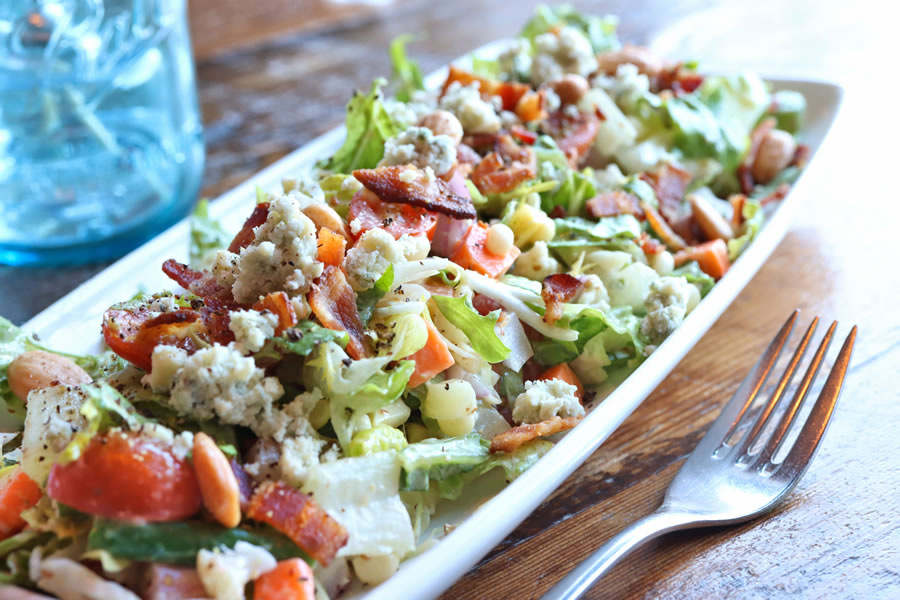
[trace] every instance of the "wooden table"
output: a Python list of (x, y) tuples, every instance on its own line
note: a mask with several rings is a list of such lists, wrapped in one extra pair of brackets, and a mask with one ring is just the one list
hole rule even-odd
[[(701, 437), (758, 352), (793, 308), (841, 321), (841, 335), (854, 323), (860, 327), (856, 353), (835, 418), (816, 460), (796, 491), (773, 514), (737, 527), (669, 535), (635, 552), (593, 589), (589, 597), (757, 598), (788, 597), (900, 598), (900, 513), (897, 493), (900, 470), (900, 376), (900, 281), (896, 179), (896, 68), (887, 59), (897, 55), (888, 18), (875, 4), (759, 1), (722, 4), (699, 1), (620, 2), (576, 3), (594, 11), (620, 14), (622, 39), (676, 49), (681, 58), (698, 58), (707, 69), (746, 67), (762, 72), (838, 80), (847, 87), (844, 109), (821, 157), (822, 177), (811, 183), (804, 210), (772, 258), (702, 341), (628, 420), (553, 496), (446, 594), (445, 598), (532, 598), (541, 593), (591, 551), (631, 521), (653, 510), (680, 464)], [(203, 58), (198, 67), (199, 88), (206, 125), (208, 159), (203, 193), (214, 197), (340, 121), (350, 90), (367, 86), (372, 77), (389, 73), (386, 45), (396, 34), (415, 31), (426, 38), (412, 49), (426, 71), (486, 41), (515, 33), (536, 2), (409, 2), (374, 21), (324, 33), (278, 35), (264, 44)], [(21, 322), (100, 268), (88, 267), (64, 271), (0, 269), (0, 311)], [(254, 36), (237, 32), (235, 47)], [(227, 38), (213, 45), (229, 49)]]

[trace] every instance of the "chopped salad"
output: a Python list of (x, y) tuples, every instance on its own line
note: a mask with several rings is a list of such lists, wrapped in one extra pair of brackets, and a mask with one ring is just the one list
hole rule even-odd
[(553, 436), (578, 425), (599, 387), (631, 372), (675, 330), (741, 254), (800, 172), (809, 151), (795, 140), (806, 104), (799, 93), (774, 92), (755, 74), (705, 76), (693, 63), (674, 62), (617, 39), (615, 18), (584, 16), (565, 6), (541, 9), (497, 56), (469, 56), (450, 67), (442, 86), (428, 90), (402, 36), (390, 45), (394, 74), (348, 101), (344, 144), (309, 172), (287, 180), (276, 194), (260, 190), (243, 228), (233, 236), (212, 219), (203, 200), (192, 219), (190, 265), (168, 259), (161, 267), (180, 289), (119, 299), (103, 315), (102, 332), (108, 350), (94, 357), (57, 353), (0, 318), (0, 396), (7, 409), (0, 488), (0, 582), (68, 598), (146, 598), (285, 599), (336, 598), (353, 578), (371, 586), (384, 580), (436, 535), (428, 524), (440, 501), (457, 498), (472, 481), (497, 468), (511, 482), (552, 447)]

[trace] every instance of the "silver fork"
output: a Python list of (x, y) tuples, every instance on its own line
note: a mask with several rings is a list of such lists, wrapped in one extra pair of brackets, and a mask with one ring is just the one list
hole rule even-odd
[(681, 468), (667, 490), (664, 501), (657, 511), (627, 527), (575, 568), (544, 595), (543, 599), (575, 599), (585, 593), (593, 583), (638, 545), (665, 533), (682, 529), (738, 523), (748, 520), (771, 509), (794, 488), (810, 464), (824, 434), (837, 401), (848, 366), (856, 334), (855, 325), (845, 341), (819, 395), (783, 461), (776, 463), (772, 461), (780, 451), (821, 366), (837, 325), (833, 322), (822, 340), (804, 376), (780, 418), (775, 422), (776, 412), (809, 345), (818, 323), (818, 316), (813, 320), (764, 406), (755, 415), (751, 408), (763, 389), (786, 344), (798, 316), (798, 311), (794, 311), (749, 373), (704, 437)]

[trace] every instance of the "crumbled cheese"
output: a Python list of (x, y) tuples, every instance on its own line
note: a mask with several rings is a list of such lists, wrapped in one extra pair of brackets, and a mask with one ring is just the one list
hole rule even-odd
[(158, 345), (153, 349), (152, 360), (152, 371), (142, 379), (143, 383), (149, 386), (155, 391), (162, 391), (170, 388), (176, 374), (184, 365), (187, 359), (188, 355), (186, 351), (175, 346), (169, 345)]
[(307, 175), (303, 175), (295, 178), (286, 178), (282, 180), (282, 186), (284, 193), (292, 196), (296, 198), (303, 209), (308, 204), (325, 203), (325, 195), (318, 182)]
[(309, 198), (293, 191), (290, 196), (281, 196), (270, 201), (267, 220), (255, 230), (254, 241), (237, 255), (222, 249), (217, 253), (213, 271), (219, 285), (231, 288), (236, 302), (247, 304), (256, 301), (259, 297), (274, 291), (285, 291), (292, 297), (304, 294), (308, 291), (313, 280), (323, 272), (323, 264), (317, 260), (316, 227), (312, 221), (301, 212), (300, 197)]
[(311, 312), (311, 309), (305, 296), (298, 296), (291, 299), (291, 303), (298, 321), (304, 320), (308, 318)]
[(442, 175), (448, 172), (456, 162), (456, 146), (452, 138), (446, 135), (435, 135), (429, 128), (414, 126), (408, 128), (396, 136), (387, 140), (384, 147), (384, 156), (379, 165), (402, 165), (411, 164), (423, 169), (430, 167), (436, 175)]
[(536, 53), (533, 59), (531, 73), (531, 80), (534, 85), (540, 85), (544, 83), (559, 79), (566, 74), (572, 73), (586, 76), (597, 70), (598, 64), (590, 42), (580, 31), (573, 27), (565, 26), (557, 33), (547, 33), (537, 36), (534, 41)]
[(351, 233), (355, 236), (359, 234), (363, 226), (361, 221), (358, 217), (353, 219), (349, 223), (349, 228)]
[(175, 298), (172, 296), (162, 296), (155, 299), (146, 307), (152, 312), (159, 313), (166, 313), (175, 311), (179, 308)]
[(417, 123), (420, 119), (433, 111), (436, 106), (436, 100), (433, 95), (425, 91), (418, 91), (413, 93), (413, 96), (409, 102), (402, 102), (391, 98), (383, 100), (383, 106), (393, 122), (402, 127), (408, 127)]
[(320, 463), (319, 456), (326, 444), (324, 440), (309, 436), (299, 436), (285, 439), (281, 447), (281, 455), (279, 459), (279, 465), (282, 479), (292, 486), (299, 487), (304, 483), (309, 467)]
[(602, 75), (595, 77), (593, 81), (593, 86), (604, 90), (616, 103), (620, 108), (627, 110), (631, 108), (637, 100), (650, 92), (650, 82), (647, 75), (640, 73), (636, 65), (628, 63), (618, 65), (616, 73), (613, 77)]
[(584, 304), (593, 306), (597, 306), (604, 312), (609, 309), (609, 295), (603, 282), (600, 277), (594, 274), (589, 274), (582, 277), (583, 282), (581, 289), (573, 302), (579, 304)]
[(82, 430), (87, 424), (80, 410), (87, 397), (85, 392), (80, 387), (67, 385), (57, 385), (31, 391), (28, 396), (22, 443), (23, 457), (22, 465), (26, 475), (41, 485), (46, 479), (57, 455), (64, 450), (76, 432)]
[(389, 265), (406, 261), (403, 251), (391, 234), (379, 228), (375, 228), (365, 232), (354, 246), (346, 254), (343, 265), (349, 282), (352, 288), (357, 292), (372, 288), (374, 284), (383, 274)]
[(515, 38), (511, 43), (498, 57), (498, 63), (501, 75), (503, 75), (505, 79), (513, 81), (530, 79), (530, 73), (532, 64), (531, 51), (531, 43), (527, 40), (523, 38)]
[(244, 600), (244, 589), (247, 583), (276, 567), (277, 560), (265, 549), (243, 541), (238, 541), (232, 549), (225, 547), (212, 551), (203, 549), (198, 552), (196, 565), (197, 571), (206, 592), (216, 600)]
[(575, 386), (558, 379), (529, 381), (525, 383), (525, 391), (518, 395), (515, 400), (512, 415), (514, 421), (518, 423), (536, 423), (551, 419), (556, 416), (564, 417), (579, 417), (584, 415), (584, 409), (576, 395), (577, 390)]
[(267, 340), (275, 335), (275, 331), (278, 324), (278, 317), (270, 312), (261, 312), (253, 310), (240, 310), (230, 312), (229, 329), (235, 334), (236, 348), (245, 354), (259, 351), (264, 345)]
[(289, 424), (274, 404), (283, 394), (283, 389), (277, 378), (265, 376), (264, 371), (256, 367), (253, 358), (244, 356), (232, 346), (216, 345), (201, 349), (189, 356), (182, 350), (162, 345), (154, 349), (152, 360), (154, 375), (159, 364), (181, 363), (176, 373), (166, 382), (164, 378), (155, 379), (152, 375), (148, 382), (156, 393), (170, 392), (170, 403), (178, 412), (202, 419), (217, 418), (226, 424), (247, 426), (261, 437), (283, 437)]
[(493, 104), (482, 99), (478, 82), (463, 87), (459, 82), (453, 82), (448, 88), (440, 103), (440, 108), (452, 113), (457, 117), (466, 133), (495, 133), (499, 131), (501, 124), (500, 119)]
[(403, 234), (396, 242), (401, 249), (403, 255), (407, 261), (412, 261), (421, 260), (427, 257), (431, 249), (431, 244), (426, 235), (422, 234), (415, 235)]
[(682, 322), (687, 313), (692, 294), (692, 285), (688, 283), (684, 277), (660, 277), (650, 284), (648, 293), (644, 303), (647, 313), (641, 324), (641, 333), (651, 341), (658, 344), (671, 334)]
[(513, 274), (522, 276), (537, 281), (541, 281), (547, 276), (561, 271), (561, 266), (559, 262), (549, 254), (549, 250), (546, 242), (540, 241), (534, 243), (531, 249), (522, 253), (515, 262), (512, 269)]
[(183, 431), (173, 437), (172, 452), (176, 458), (183, 460), (191, 453), (193, 446), (193, 440), (194, 436), (193, 432), (187, 431)]

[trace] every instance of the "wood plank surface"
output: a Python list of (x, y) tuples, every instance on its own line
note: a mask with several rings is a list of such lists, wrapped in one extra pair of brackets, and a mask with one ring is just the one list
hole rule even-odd
[[(588, 594), (588, 598), (900, 598), (900, 515), (897, 491), (900, 478), (900, 325), (897, 232), (900, 213), (894, 181), (896, 169), (896, 35), (882, 9), (873, 2), (733, 2), (683, 1), (633, 2), (576, 2), (586, 10), (619, 14), (622, 39), (676, 50), (680, 58), (699, 58), (704, 69), (749, 68), (768, 73), (838, 80), (847, 88), (844, 106), (798, 218), (777, 251), (722, 318), (660, 386), (603, 446), (518, 528), (443, 596), (448, 599), (535, 598), (619, 529), (655, 508), (679, 465), (701, 437), (760, 350), (793, 308), (839, 321), (841, 336), (854, 324), (860, 325), (857, 347), (842, 398), (818, 457), (797, 489), (774, 513), (740, 526), (672, 534), (646, 545), (619, 565)], [(413, 31), (424, 38), (412, 48), (426, 72), (477, 45), (515, 33), (537, 2), (456, 2), (417, 2), (383, 13), (379, 19), (325, 32), (299, 33), (293, 27), (263, 36), (255, 19), (235, 25), (238, 2), (223, 2), (216, 21), (234, 26), (233, 41), (208, 52), (197, 67), (208, 154), (203, 193), (214, 197), (339, 122), (351, 90), (389, 72), (386, 44), (397, 34)], [(77, 270), (0, 270), (0, 311), (21, 322), (88, 276), (97, 266)], [(192, 17), (195, 31), (213, 17), (208, 13)]]

